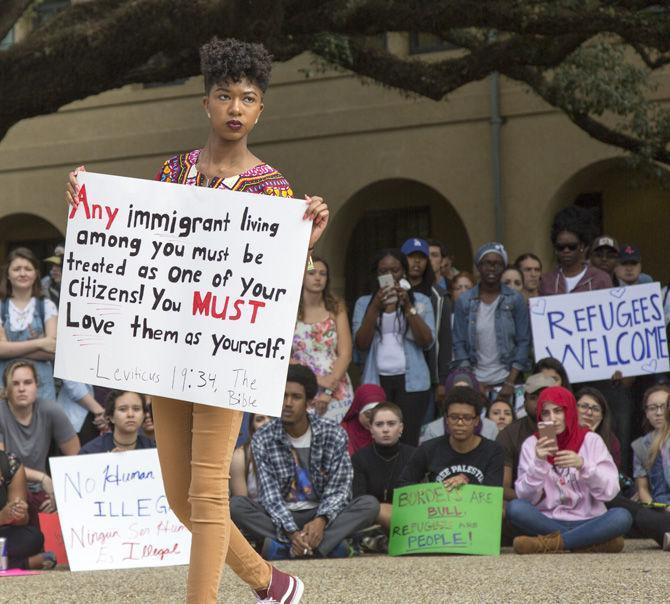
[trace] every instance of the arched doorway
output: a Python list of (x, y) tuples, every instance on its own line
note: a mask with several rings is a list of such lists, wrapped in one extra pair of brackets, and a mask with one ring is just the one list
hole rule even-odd
[(463, 222), (451, 203), (438, 191), (423, 183), (408, 179), (386, 179), (366, 186), (351, 197), (337, 213), (332, 225), (334, 238), (341, 246), (338, 255), (339, 270), (333, 270), (334, 274), (344, 276), (343, 282), (334, 283), (335, 287), (344, 293), (348, 305), (351, 309), (356, 298), (369, 290), (369, 263), (375, 252), (386, 247), (399, 247), (405, 239), (414, 236), (438, 239), (444, 242), (455, 257), (455, 266), (469, 269), (473, 261), (470, 240)]
[(56, 245), (64, 241), (64, 235), (50, 222), (36, 215), (25, 213), (17, 213), (0, 218), (0, 263), (2, 263), (10, 251), (17, 247), (27, 247), (41, 260), (51, 256)]
[(670, 267), (665, 256), (666, 242), (670, 228), (670, 173), (665, 172), (660, 178), (647, 176), (643, 171), (634, 168), (625, 159), (612, 159), (595, 163), (580, 170), (564, 183), (553, 198), (550, 206), (553, 213), (573, 203), (591, 209), (602, 233), (613, 236), (621, 244), (628, 243), (638, 246), (641, 250), (643, 270), (662, 283), (670, 282)]

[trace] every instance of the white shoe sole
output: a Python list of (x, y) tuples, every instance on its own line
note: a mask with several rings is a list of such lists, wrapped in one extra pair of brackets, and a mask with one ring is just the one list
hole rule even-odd
[(295, 594), (290, 604), (299, 604), (303, 594), (304, 590), (304, 583), (298, 577), (294, 577), (296, 584)]

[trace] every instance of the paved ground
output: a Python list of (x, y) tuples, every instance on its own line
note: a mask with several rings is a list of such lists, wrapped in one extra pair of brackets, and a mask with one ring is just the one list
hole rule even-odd
[[(623, 554), (609, 555), (568, 554), (519, 557), (505, 549), (501, 558), (444, 556), (393, 558), (382, 556), (368, 556), (347, 560), (289, 562), (280, 564), (281, 568), (300, 575), (306, 583), (303, 604), (379, 603), (392, 604), (430, 604), (434, 602), (483, 603), (557, 602), (599, 604), (613, 602), (670, 602), (670, 553), (660, 551), (652, 541), (628, 541)], [(0, 602), (16, 604), (76, 603), (89, 604), (147, 603), (158, 604), (184, 602), (186, 567), (171, 567), (164, 569), (72, 573), (57, 570), (37, 576), (0, 579)], [(253, 594), (229, 571), (225, 572), (220, 593), (220, 602), (235, 604), (254, 603)]]

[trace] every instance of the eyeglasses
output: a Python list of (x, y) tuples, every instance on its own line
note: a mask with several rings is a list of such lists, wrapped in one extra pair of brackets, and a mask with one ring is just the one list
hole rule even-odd
[(645, 410), (646, 412), (655, 413), (661, 413), (666, 411), (667, 409), (667, 404), (653, 404), (645, 406)]
[(602, 415), (602, 410), (599, 405), (591, 405), (584, 403), (578, 403), (577, 408), (581, 411), (585, 413), (589, 412), (593, 415)]
[(555, 249), (560, 252), (561, 251), (575, 251), (578, 249), (579, 245), (578, 243), (573, 243), (569, 244), (557, 244), (555, 245)]
[(464, 415), (448, 414), (447, 418), (449, 422), (454, 424), (461, 423), (465, 425), (469, 425), (473, 423), (477, 416), (471, 415)]

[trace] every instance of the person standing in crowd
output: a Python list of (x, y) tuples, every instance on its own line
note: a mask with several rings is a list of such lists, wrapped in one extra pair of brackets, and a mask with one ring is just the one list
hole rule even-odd
[(308, 366), (316, 374), (319, 385), (319, 392), (314, 402), (317, 413), (338, 423), (342, 420), (353, 399), (353, 388), (347, 370), (352, 358), (352, 346), (351, 333), (345, 305), (330, 292), (330, 268), (325, 260), (314, 256), (312, 264), (305, 272), (302, 293), (291, 353), (291, 362)]
[[(216, 602), (222, 569), (225, 562), (255, 591), (259, 599), (273, 599), (292, 604), (300, 600), (304, 587), (302, 581), (269, 565), (255, 552), (230, 520), (228, 496), (229, 467), (242, 419), (241, 411), (155, 396), (151, 400), (159, 455), (167, 498), (173, 511), (192, 534), (187, 596), (189, 602)], [(264, 111), (264, 96), (269, 84), (272, 64), (271, 56), (261, 44), (214, 38), (199, 50), (205, 87), (202, 104), (209, 123), (209, 133), (205, 147), (176, 155), (166, 161), (156, 177), (158, 181), (282, 197), (293, 197), (293, 190), (281, 173), (254, 155), (248, 147), (248, 137)], [(329, 222), (329, 209), (323, 198), (306, 196), (305, 219), (313, 222), (308, 246), (310, 255)], [(65, 200), (76, 207), (78, 190), (76, 176), (80, 168), (71, 172)]]
[(607, 273), (612, 281), (614, 281), (614, 274), (619, 260), (620, 248), (618, 242), (614, 238), (607, 235), (603, 235), (593, 240), (590, 249), (588, 259), (591, 265)]
[(453, 342), (452, 337), (452, 318), (451, 303), (446, 289), (439, 288), (434, 284), (435, 279), (429, 259), (429, 246), (426, 241), (416, 238), (411, 238), (404, 242), (401, 251), (407, 258), (409, 270), (408, 279), (412, 287), (412, 292), (422, 294), (430, 298), (433, 309), (435, 321), (435, 343), (425, 355), (431, 372), (431, 384), (434, 388), (435, 398), (430, 400), (426, 421), (431, 421), (435, 416), (435, 401), (439, 402), (444, 400), (445, 394), (442, 384), (449, 372), (452, 359)]
[(454, 304), (462, 294), (474, 287), (476, 283), (475, 277), (467, 271), (460, 271), (449, 283), (449, 290), (448, 290)]
[(40, 399), (54, 401), (56, 396), (52, 362), (54, 358), (56, 343), (57, 320), (58, 310), (51, 300), (44, 298), (41, 288), (39, 276), (39, 261), (29, 249), (20, 247), (10, 252), (6, 261), (0, 282), (0, 373), (14, 360), (24, 358), (32, 361), (37, 373)]
[(58, 309), (59, 305), (64, 251), (64, 246), (57, 246), (54, 251), (54, 255), (45, 259), (45, 263), (49, 266), (49, 272), (47, 276), (41, 280), (41, 284), (44, 297), (50, 299)]
[(554, 249), (558, 264), (555, 269), (543, 274), (540, 281), (539, 292), (541, 296), (597, 290), (613, 287), (610, 275), (594, 265), (589, 265), (585, 260), (585, 253), (593, 236), (592, 219), (591, 214), (586, 210), (577, 206), (571, 206), (558, 212), (554, 219), (551, 230), (551, 241)]
[(538, 256), (530, 252), (520, 255), (516, 260), (514, 265), (521, 273), (523, 277), (523, 295), (528, 299), (539, 296), (539, 287), (542, 270), (542, 263)]
[(529, 437), (537, 431), (536, 415), (538, 397), (545, 388), (555, 386), (556, 382), (550, 377), (540, 373), (536, 373), (528, 377), (524, 385), (524, 407), (526, 415), (517, 419), (508, 426), (500, 431), (496, 439), (497, 443), (501, 445), (504, 451), (504, 471), (503, 484), (505, 500), (511, 500), (516, 498), (516, 493), (514, 489), (514, 484), (517, 478), (520, 455), (523, 444)]
[(641, 255), (639, 248), (629, 244), (624, 244), (621, 248), (619, 255), (619, 261), (614, 270), (615, 280), (615, 284), (619, 286), (626, 286), (649, 283), (653, 283), (653, 278), (649, 275), (642, 272)]
[(106, 417), (112, 427), (112, 431), (102, 434), (93, 440), (87, 443), (80, 449), (79, 454), (87, 454), (124, 451), (142, 449), (155, 448), (155, 442), (141, 433), (147, 410), (146, 400), (143, 394), (129, 391), (113, 390), (108, 396), (105, 409)]
[(503, 284), (516, 291), (523, 293), (524, 289), (523, 282), (523, 275), (520, 270), (513, 265), (508, 265), (505, 269), (500, 280)]
[[(479, 384), (472, 371), (468, 369), (458, 368), (451, 371), (448, 375), (444, 383), (445, 394), (448, 394), (454, 387), (459, 386), (469, 387), (480, 393), (482, 409), (486, 407), (488, 401), (481, 391)], [(449, 427), (446, 415), (444, 415), (444, 406), (442, 402), (439, 405), (442, 416), (422, 426), (419, 442), (420, 444), (449, 433)], [(495, 423), (482, 414), (479, 424), (475, 427), (475, 433), (490, 440), (495, 440), (498, 434), (498, 429)]]
[[(430, 299), (422, 294), (413, 292), (401, 286), (409, 270), (406, 257), (398, 249), (386, 249), (377, 254), (372, 264), (373, 283), (372, 294), (360, 297), (356, 302), (352, 320), (355, 346), (358, 350), (366, 353), (362, 377), (362, 383), (381, 385), (387, 396), (387, 400), (395, 403), (402, 409), (405, 427), (403, 432), (402, 441), (413, 446), (418, 443), (421, 425), (429, 404), (431, 380), (430, 370), (423, 354), (432, 347), (435, 335), (434, 316)], [(386, 275), (392, 276), (393, 285), (381, 287), (378, 279)]]
[(232, 496), (241, 496), (248, 497), (255, 502), (258, 497), (258, 483), (256, 466), (251, 448), (251, 441), (253, 436), (258, 430), (269, 422), (272, 418), (266, 415), (249, 413), (248, 416), (248, 439), (239, 447), (234, 452), (231, 464), (231, 476), (230, 483)]
[(620, 468), (621, 464), (621, 447), (618, 439), (612, 430), (607, 402), (601, 392), (595, 388), (589, 387), (583, 387), (576, 394), (578, 417), (580, 425), (588, 428), (593, 432), (597, 433), (603, 440), (617, 467)]
[(356, 389), (353, 402), (343, 420), (342, 425), (348, 436), (348, 452), (351, 456), (360, 449), (369, 445), (372, 441), (372, 437), (370, 431), (370, 425), (373, 409), (381, 403), (386, 401), (386, 395), (383, 388), (375, 384), (363, 384)]
[(356, 532), (371, 525), (378, 516), (380, 506), (374, 497), (366, 495), (351, 499), (353, 472), (347, 449), (347, 438), (343, 428), (308, 411), (309, 401), (317, 394), (317, 380), (309, 368), (299, 365), (289, 365), (281, 418), (274, 419), (254, 434), (252, 441), (253, 456), (256, 463), (259, 492), (258, 501), (253, 501), (247, 497), (232, 497), (231, 510), (233, 521), (246, 535), (255, 540), (265, 540), (264, 553), (266, 559), (307, 558), (319, 555), (323, 557), (348, 557), (351, 553), (347, 539)]
[(6, 539), (6, 554), (8, 558), (8, 568), (17, 568), (25, 570), (50, 570), (56, 566), (56, 558), (53, 552), (43, 552), (44, 538), (38, 527), (29, 524), (28, 501), (25, 468), (14, 454), (0, 451), (0, 538)]
[(483, 245), (477, 250), (475, 261), (481, 276), (480, 283), (460, 296), (455, 306), (454, 333), (454, 356), (456, 366), (472, 368), (478, 381), (489, 395), (493, 392), (504, 398), (512, 397), (519, 373), (527, 369), (530, 343), (530, 321), (527, 303), (521, 294), (501, 283), (501, 276), (508, 261), (507, 252), (501, 243), (491, 242)]
[[(355, 453), (352, 457), (352, 464), (354, 473), (353, 484), (353, 496), (370, 495), (376, 498), (380, 505), (380, 511), (375, 523), (381, 525), (386, 537), (390, 527), (392, 511), (393, 491), (398, 482), (406, 464), (416, 448), (400, 442), (403, 426), (402, 412), (398, 406), (392, 403), (383, 403), (372, 409), (370, 430), (373, 442)], [(382, 540), (382, 546), (377, 545), (376, 550), (383, 551), (387, 543)]]
[(501, 431), (512, 423), (515, 419), (514, 409), (512, 403), (507, 400), (496, 400), (489, 405), (487, 412), (487, 418), (495, 423), (499, 431)]
[(53, 512), (56, 508), (53, 483), (47, 473), (47, 460), (52, 441), (55, 441), (63, 455), (76, 455), (80, 448), (79, 440), (72, 425), (63, 411), (55, 402), (38, 398), (38, 375), (33, 362), (23, 360), (13, 362), (5, 368), (2, 379), (7, 399), (0, 401), (0, 450), (10, 451), (16, 454), (24, 466), (30, 492), (29, 499), (32, 525), (37, 523), (37, 508), (43, 512)]
[(506, 517), (523, 535), (514, 539), (513, 546), (517, 554), (551, 553), (564, 551), (618, 553), (625, 547), (623, 537), (633, 524), (631, 514), (624, 508), (606, 509), (605, 502), (610, 501), (619, 491), (619, 481), (617, 468), (601, 437), (587, 428), (579, 425), (575, 398), (569, 390), (559, 386), (553, 386), (542, 391), (538, 399), (537, 420), (555, 424), (556, 439), (535, 433), (523, 443), (515, 489), (518, 498), (507, 502)]
[(475, 484), (493, 486), (502, 486), (503, 476), (503, 451), (499, 444), (475, 434), (475, 429), (479, 423), (482, 410), (480, 393), (470, 388), (457, 386), (448, 393), (445, 402), (445, 414), (449, 427), (449, 434), (433, 439), (419, 446), (408, 461), (399, 481), (400, 487), (425, 482), (442, 482), (448, 491), (466, 484)]
[(435, 277), (434, 285), (439, 288), (446, 291), (448, 290), (449, 284), (442, 273), (442, 267), (448, 255), (448, 249), (444, 243), (436, 239), (428, 239), (429, 253), (429, 261)]

